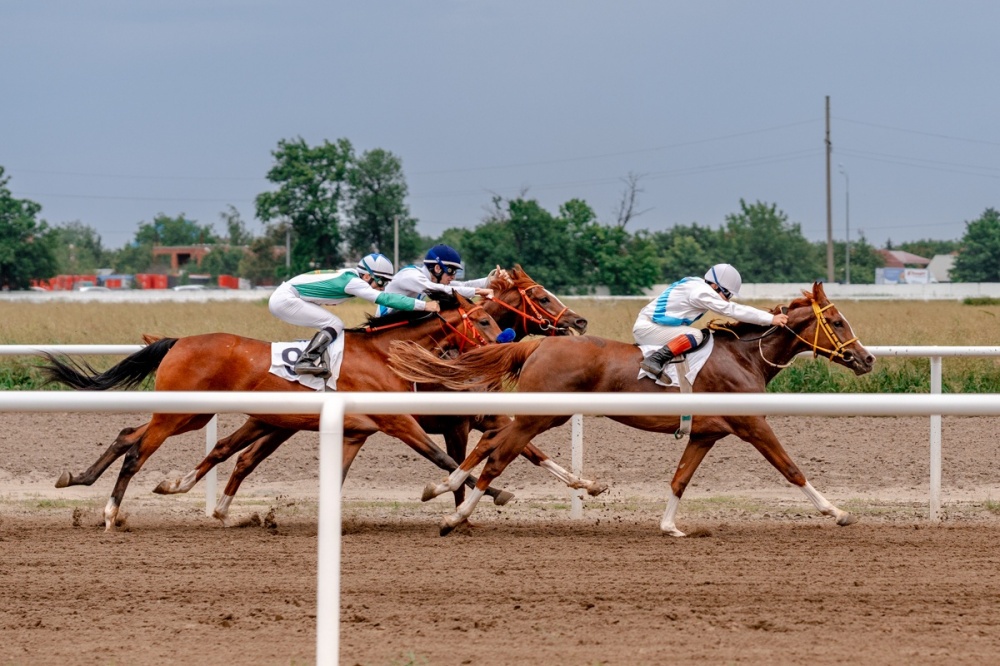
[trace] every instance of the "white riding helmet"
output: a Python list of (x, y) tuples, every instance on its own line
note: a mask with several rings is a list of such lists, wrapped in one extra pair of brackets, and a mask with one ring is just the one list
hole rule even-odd
[(739, 297), (739, 292), (742, 286), (742, 279), (740, 273), (731, 264), (718, 264), (709, 269), (704, 278), (707, 282), (713, 282), (729, 294), (730, 299)]
[(369, 274), (375, 278), (377, 283), (381, 286), (391, 280), (394, 274), (394, 268), (392, 263), (384, 254), (374, 253), (363, 257), (358, 264), (357, 269), (361, 272)]

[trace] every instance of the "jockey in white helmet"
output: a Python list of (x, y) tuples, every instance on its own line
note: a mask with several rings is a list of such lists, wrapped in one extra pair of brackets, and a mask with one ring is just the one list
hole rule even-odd
[(686, 277), (674, 283), (641, 310), (633, 327), (633, 334), (637, 345), (663, 345), (640, 364), (641, 368), (656, 377), (660, 376), (666, 364), (700, 344), (703, 339), (703, 331), (690, 325), (709, 310), (746, 323), (783, 326), (787, 323), (787, 314), (775, 314), (752, 307), (731, 302), (732, 298), (737, 298), (742, 285), (742, 279), (738, 271), (731, 264), (717, 264), (708, 270), (704, 277)]
[(294, 367), (296, 373), (327, 377), (331, 373), (324, 360), (324, 351), (345, 329), (341, 319), (322, 306), (338, 304), (355, 296), (397, 310), (416, 310), (439, 311), (439, 303), (426, 302), (402, 295), (385, 293), (383, 289), (392, 280), (394, 272), (392, 262), (382, 254), (374, 253), (363, 257), (356, 267), (330, 271), (321, 270), (302, 274), (282, 283), (272, 294), (269, 300), (269, 310), (275, 317), (292, 324), (319, 329), (307, 346)]

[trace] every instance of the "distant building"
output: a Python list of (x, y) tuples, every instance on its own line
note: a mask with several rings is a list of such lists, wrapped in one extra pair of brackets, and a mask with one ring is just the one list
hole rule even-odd
[(938, 281), (927, 267), (931, 262), (931, 260), (905, 251), (880, 249), (876, 251), (883, 257), (885, 265), (881, 268), (876, 268), (875, 284), (926, 284)]
[(951, 282), (950, 271), (953, 269), (957, 253), (939, 254), (933, 257), (927, 267), (938, 283), (944, 283)]

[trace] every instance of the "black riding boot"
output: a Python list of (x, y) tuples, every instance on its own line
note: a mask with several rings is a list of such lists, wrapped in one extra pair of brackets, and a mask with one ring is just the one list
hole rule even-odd
[(665, 345), (660, 349), (656, 351), (647, 358), (642, 361), (640, 368), (649, 373), (655, 377), (659, 377), (663, 371), (666, 364), (675, 357), (669, 348)]
[(337, 332), (333, 329), (324, 329), (317, 332), (308, 344), (294, 367), (295, 373), (301, 375), (315, 375), (327, 379), (331, 374), (325, 359), (324, 353), (328, 347), (337, 338)]

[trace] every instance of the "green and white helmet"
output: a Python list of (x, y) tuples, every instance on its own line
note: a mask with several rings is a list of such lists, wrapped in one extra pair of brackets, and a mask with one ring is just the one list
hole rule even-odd
[(360, 260), (357, 266), (358, 271), (366, 273), (372, 276), (381, 287), (383, 285), (391, 280), (395, 272), (392, 262), (385, 255), (378, 253), (373, 253), (366, 256)]

